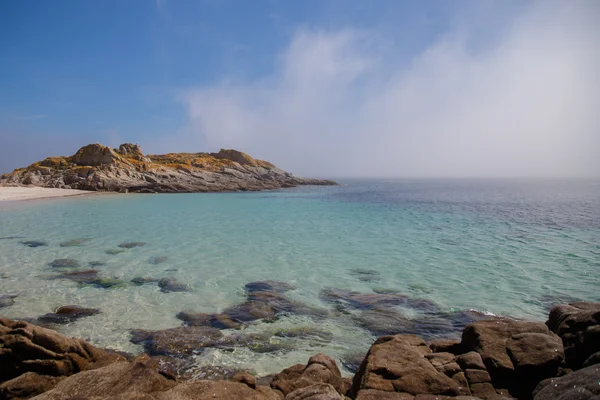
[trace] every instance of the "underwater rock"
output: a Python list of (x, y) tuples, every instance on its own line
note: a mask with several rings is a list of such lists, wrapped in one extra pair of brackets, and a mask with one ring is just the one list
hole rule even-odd
[(208, 326), (220, 329), (242, 329), (245, 325), (238, 321), (233, 320), (228, 314), (212, 314), (202, 313), (180, 312), (175, 316), (189, 326)]
[(359, 281), (369, 282), (378, 281), (380, 280), (380, 274), (378, 271), (365, 269), (354, 269), (350, 271), (350, 275), (356, 276)]
[(154, 265), (166, 262), (168, 258), (169, 257), (163, 256), (160, 256), (156, 257), (150, 257), (149, 262), (150, 264), (154, 264)]
[(124, 242), (118, 245), (119, 248), (130, 249), (132, 248), (145, 246), (148, 243), (144, 242)]
[(158, 285), (161, 289), (161, 291), (165, 293), (174, 292), (187, 292), (192, 291), (192, 287), (186, 284), (180, 283), (173, 277), (166, 277), (158, 280)]
[(131, 342), (135, 344), (142, 344), (146, 352), (151, 356), (158, 355), (188, 355), (200, 353), (203, 348), (213, 346), (223, 335), (219, 330), (211, 327), (188, 326), (153, 331), (141, 330), (132, 330)]
[(340, 362), (348, 371), (352, 373), (356, 373), (359, 369), (361, 364), (365, 357), (366, 352), (351, 352), (345, 354), (341, 356)]
[(77, 238), (79, 239), (75, 239), (67, 241), (60, 243), (60, 247), (70, 247), (79, 246), (91, 240), (91, 238)]
[(415, 325), (413, 321), (406, 317), (396, 310), (391, 308), (373, 308), (362, 312), (361, 311), (360, 315), (354, 318), (357, 324), (377, 336), (391, 335), (401, 333), (411, 333), (415, 331)]
[(280, 293), (296, 289), (295, 285), (289, 283), (271, 280), (267, 280), (265, 281), (259, 281), (247, 283), (244, 288), (247, 292), (251, 293), (255, 292), (268, 291)]
[(105, 253), (110, 255), (114, 255), (122, 253), (126, 251), (127, 250), (121, 249), (107, 249), (109, 250), (105, 250)]
[(99, 277), (98, 275), (99, 271), (94, 269), (87, 270), (63, 273), (50, 279), (67, 279), (78, 283), (84, 285), (107, 289), (110, 288), (115, 288), (125, 286), (125, 282), (119, 279), (115, 278)]
[(13, 305), (14, 305), (15, 301), (14, 299), (18, 296), (16, 295), (0, 295), (0, 308), (9, 307)]
[(280, 352), (293, 351), (295, 348), (293, 341), (285, 341), (280, 339), (272, 340), (272, 336), (267, 333), (257, 333), (253, 334), (235, 334), (224, 337), (215, 343), (213, 347), (225, 350), (233, 351), (237, 347), (244, 347), (255, 353), (276, 353)]
[(67, 258), (63, 259), (56, 259), (50, 263), (49, 264), (51, 267), (56, 268), (79, 268), (80, 266), (79, 262), (74, 259)]
[(101, 266), (105, 266), (106, 264), (106, 262), (100, 261), (91, 261), (87, 264), (90, 266), (94, 267)]
[(386, 306), (403, 305), (407, 302), (408, 296), (404, 295), (394, 294), (362, 293), (358, 292), (332, 288), (326, 288), (321, 291), (320, 298), (323, 301), (335, 304), (342, 304), (354, 309), (361, 310), (365, 310), (376, 307)]
[(151, 359), (157, 363), (157, 369), (161, 374), (166, 375), (174, 376), (178, 382), (205, 380), (231, 380), (240, 370), (217, 365), (198, 365), (197, 361), (194, 357), (186, 355), (172, 356), (174, 355), (163, 355), (161, 356), (152, 356)]
[(80, 307), (75, 305), (60, 306), (54, 313), (50, 313), (43, 315), (38, 318), (41, 321), (46, 323), (63, 324), (69, 323), (81, 318), (82, 318), (98, 314), (101, 312), (99, 309), (89, 308)]
[(137, 285), (149, 284), (150, 283), (155, 283), (159, 282), (159, 279), (157, 279), (149, 277), (133, 277), (135, 278), (131, 279), (131, 282)]
[(319, 339), (325, 341), (331, 341), (333, 338), (333, 333), (310, 326), (302, 326), (298, 327), (290, 328), (285, 328), (277, 329), (272, 332), (273, 336), (284, 338), (314, 339)]
[(20, 236), (7, 236), (5, 237), (1, 237), (0, 240), (19, 239), (25, 238), (26, 237)]
[(29, 247), (35, 248), (38, 247), (47, 246), (48, 244), (47, 242), (41, 241), (23, 241), (21, 243)]

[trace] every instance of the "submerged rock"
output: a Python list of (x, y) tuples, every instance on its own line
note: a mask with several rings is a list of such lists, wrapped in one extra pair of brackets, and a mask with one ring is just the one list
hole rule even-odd
[(98, 276), (99, 271), (94, 269), (87, 270), (77, 271), (63, 273), (50, 279), (65, 279), (73, 281), (78, 283), (82, 285), (86, 285), (91, 286), (108, 289), (109, 288), (113, 288), (125, 286), (125, 282), (121, 280), (116, 278), (112, 278), (102, 277)]
[(67, 258), (65, 259), (56, 259), (50, 263), (48, 264), (52, 267), (55, 268), (79, 268), (80, 266), (79, 262), (78, 261), (74, 259)]
[(189, 326), (179, 327), (156, 331), (138, 330), (132, 330), (131, 342), (135, 344), (142, 344), (146, 352), (151, 355), (186, 355), (195, 354), (201, 352), (203, 348), (213, 346), (223, 335), (218, 329), (207, 327)]
[(75, 239), (67, 241), (60, 243), (60, 247), (70, 247), (79, 246), (91, 240), (91, 238), (77, 238), (79, 239)]
[(358, 325), (374, 334), (375, 336), (379, 336), (403, 333), (413, 333), (415, 330), (415, 325), (413, 321), (406, 317), (396, 310), (391, 308), (373, 308), (362, 312), (355, 319)]
[(155, 264), (153, 265), (160, 264), (166, 262), (168, 258), (165, 256), (160, 256), (156, 257), (150, 257), (149, 262), (151, 264)]
[(122, 253), (126, 251), (127, 250), (121, 249), (107, 249), (109, 250), (105, 250), (105, 253), (110, 255), (114, 255)]
[(135, 277), (130, 281), (133, 283), (137, 285), (142, 285), (151, 283), (155, 283), (159, 282), (159, 279), (157, 279), (149, 277)]
[(48, 244), (47, 242), (41, 241), (23, 241), (21, 243), (29, 247), (35, 248), (38, 247), (47, 246)]
[(256, 333), (254, 334), (235, 334), (224, 337), (214, 344), (214, 347), (232, 351), (238, 347), (244, 347), (255, 353), (278, 353), (292, 351), (295, 349), (294, 343), (290, 341), (285, 341), (280, 339), (272, 340), (272, 336), (267, 333)]
[(267, 280), (265, 281), (259, 281), (247, 283), (245, 286), (245, 290), (250, 293), (264, 291), (268, 291), (282, 293), (291, 290), (295, 290), (296, 286), (292, 284), (284, 282), (271, 280)]
[(9, 307), (13, 305), (14, 305), (15, 301), (14, 299), (18, 296), (16, 295), (0, 295), (0, 308)]
[(142, 247), (146, 245), (148, 243), (144, 242), (124, 242), (120, 244), (119, 243), (118, 247), (121, 248), (129, 249), (137, 247)]
[(273, 336), (285, 338), (315, 339), (326, 341), (331, 341), (333, 338), (333, 333), (310, 326), (299, 326), (301, 327), (287, 328), (283, 328), (277, 329), (272, 332)]
[(86, 317), (98, 314), (101, 312), (99, 309), (90, 308), (86, 308), (73, 305), (68, 305), (59, 307), (54, 313), (50, 313), (43, 315), (38, 318), (41, 321), (46, 323), (63, 324), (74, 322), (75, 320)]
[(161, 291), (165, 293), (174, 292), (187, 292), (192, 291), (192, 287), (186, 284), (181, 283), (177, 281), (174, 277), (166, 277), (158, 280), (158, 285), (161, 289)]
[(321, 291), (320, 297), (323, 301), (335, 304), (340, 304), (348, 307), (352, 309), (365, 310), (378, 307), (387, 306), (403, 305), (407, 302), (408, 296), (404, 295), (394, 294), (362, 293), (358, 292), (332, 288), (326, 288)]
[(219, 329), (242, 329), (245, 325), (238, 321), (232, 319), (229, 315), (217, 313), (217, 314), (198, 313), (186, 312), (180, 312), (175, 316), (189, 326), (208, 326)]
[(106, 264), (106, 262), (100, 261), (90, 261), (88, 264), (89, 266), (94, 267), (101, 266), (105, 266)]

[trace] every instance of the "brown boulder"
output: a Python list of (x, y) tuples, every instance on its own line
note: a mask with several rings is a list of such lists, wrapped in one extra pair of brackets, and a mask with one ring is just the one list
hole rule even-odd
[(286, 395), (284, 400), (343, 400), (343, 396), (339, 394), (335, 388), (329, 384), (321, 383), (301, 388), (296, 390)]
[(412, 400), (416, 397), (411, 394), (405, 393), (391, 392), (369, 389), (364, 389), (366, 390), (361, 390), (355, 400)]
[(554, 375), (562, 358), (562, 350), (560, 341), (548, 330), (547, 326), (542, 323), (519, 321), (504, 319), (506, 320), (483, 320), (468, 325), (463, 332), (461, 346), (468, 351), (474, 351), (479, 353), (495, 387), (509, 388), (513, 394), (527, 396), (539, 380)]
[(351, 393), (357, 395), (361, 390), (370, 389), (392, 392), (401, 392), (414, 395), (421, 394), (450, 395), (456, 396), (464, 393), (465, 388), (459, 386), (457, 382), (436, 369), (434, 365), (424, 357), (432, 352), (422, 339), (413, 335), (382, 336), (372, 345), (358, 372), (354, 378)]
[(57, 377), (45, 375), (40, 375), (33, 372), (27, 372), (15, 378), (5, 382), (0, 385), (0, 399), (25, 399), (30, 398), (49, 390), (53, 389), (62, 378), (63, 377)]
[(558, 378), (551, 378), (540, 382), (533, 392), (534, 400), (579, 400), (596, 399), (600, 398), (600, 366), (594, 365), (579, 370)]
[(274, 376), (270, 384), (272, 388), (277, 390), (286, 395), (299, 389), (322, 383), (331, 384), (339, 394), (345, 394), (348, 389), (343, 379), (335, 361), (331, 358), (323, 354), (317, 354), (309, 359), (307, 365), (298, 364), (286, 369)]
[(280, 393), (263, 386), (253, 389), (243, 383), (226, 381), (197, 381), (180, 384), (167, 391), (155, 393), (151, 396), (143, 399), (162, 400), (235, 400), (280, 400), (283, 398)]
[(94, 368), (99, 365), (103, 365), (124, 359), (123, 357), (97, 348), (80, 339), (70, 338), (60, 334), (52, 330), (32, 325), (22, 321), (16, 321), (5, 319), (0, 319), (0, 383), (12, 379), (26, 372), (33, 372), (43, 375), (57, 376), (70, 375), (86, 369)]
[(146, 394), (165, 391), (175, 386), (175, 381), (168, 379), (152, 368), (141, 362), (118, 362), (102, 368), (81, 372), (63, 380), (54, 389), (40, 395), (35, 399), (44, 400), (83, 399), (127, 399), (138, 398)]
[(576, 369), (581, 367), (586, 359), (596, 352), (600, 351), (600, 303), (577, 302), (553, 307), (550, 313), (549, 319), (546, 323), (551, 330), (560, 336), (563, 342), (566, 361), (567, 365), (571, 368)]

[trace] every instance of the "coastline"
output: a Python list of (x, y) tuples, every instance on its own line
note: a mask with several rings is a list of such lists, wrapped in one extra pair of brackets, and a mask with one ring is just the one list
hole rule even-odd
[[(600, 303), (577, 302), (553, 307), (545, 323), (499, 318), (478, 321), (465, 326), (460, 340), (444, 339), (427, 342), (417, 335), (399, 334), (381, 336), (372, 344), (352, 379), (341, 376), (336, 360), (322, 353), (311, 356), (307, 363), (291, 366), (274, 375), (257, 377), (244, 370), (223, 371), (194, 377), (178, 375), (177, 364), (182, 360), (177, 355), (180, 350), (193, 353), (213, 344), (216, 330), (207, 326), (188, 326), (163, 331), (162, 335), (147, 339), (152, 351), (136, 356), (95, 347), (82, 339), (67, 337), (52, 330), (23, 321), (0, 318), (0, 398), (11, 399), (19, 398), (58, 399), (73, 398), (157, 400), (165, 399), (282, 400), (391, 400), (470, 399), (502, 400), (519, 399), (547, 400), (596, 398), (600, 393)], [(56, 312), (73, 313), (86, 311), (75, 306), (65, 306)]]
[(0, 186), (0, 201), (19, 201), (38, 200), (58, 198), (78, 196), (95, 195), (101, 193), (99, 192), (73, 189), (47, 188), (30, 186)]

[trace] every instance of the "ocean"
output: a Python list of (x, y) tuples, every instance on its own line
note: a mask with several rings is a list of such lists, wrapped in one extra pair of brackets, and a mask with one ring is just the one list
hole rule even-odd
[[(0, 203), (0, 296), (11, 297), (0, 310), (0, 317), (33, 319), (68, 304), (100, 309), (101, 313), (56, 327), (60, 332), (90, 340), (93, 344), (136, 354), (144, 351), (142, 345), (131, 342), (132, 329), (160, 330), (183, 325), (177, 313), (223, 313), (245, 302), (250, 294), (265, 285), (248, 283), (273, 280), (289, 284), (279, 293), (290, 306), (276, 315), (245, 323), (245, 330), (223, 329), (223, 335), (238, 338), (227, 345), (202, 348), (190, 356), (198, 366), (209, 365), (248, 369), (260, 375), (273, 373), (297, 363), (306, 363), (309, 356), (321, 352), (334, 356), (349, 374), (377, 336), (390, 331), (417, 333), (428, 339), (459, 335), (461, 327), (472, 318), (500, 316), (544, 321), (552, 304), (580, 300), (600, 302), (600, 180), (360, 180), (340, 179), (341, 186), (310, 186), (264, 192), (150, 195), (105, 195), (37, 201)], [(95, 269), (109, 284), (88, 284), (65, 278), (65, 272)], [(137, 277), (157, 279), (171, 277), (189, 291), (164, 292), (155, 281), (138, 285), (130, 281)], [(49, 264), (58, 259), (74, 259), (77, 265), (54, 267)], [(47, 245), (32, 248), (22, 242), (41, 241)], [(137, 247), (120, 248), (126, 242), (146, 243)]]

